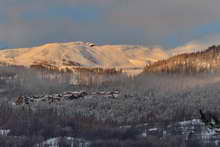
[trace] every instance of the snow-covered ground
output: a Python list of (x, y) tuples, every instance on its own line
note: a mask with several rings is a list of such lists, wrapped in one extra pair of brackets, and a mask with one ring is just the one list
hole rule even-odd
[[(144, 124), (136, 125), (136, 128), (141, 130), (142, 132), (139, 136), (145, 138), (151, 136), (156, 136), (162, 138), (162, 137), (175, 136), (181, 136), (185, 139), (186, 143), (188, 141), (192, 141), (196, 140), (205, 143), (203, 144), (209, 143), (219, 146), (220, 144), (220, 130), (218, 129), (211, 129), (205, 126), (205, 125), (201, 120), (197, 119), (192, 119), (194, 120), (183, 121), (172, 124), (164, 127), (163, 125), (159, 124), (156, 125), (152, 124)], [(132, 128), (132, 126), (121, 126), (120, 128), (129, 129), (127, 128)]]
[(3, 136), (7, 136), (10, 132), (10, 130), (8, 129), (0, 129), (0, 135)]
[[(182, 138), (184, 138), (186, 142), (189, 141), (197, 141), (202, 142), (205, 144), (212, 144), (216, 146), (220, 146), (220, 134), (218, 129), (211, 129), (207, 128), (202, 121), (198, 119), (194, 119), (192, 120), (184, 121), (172, 124), (165, 127), (162, 127), (157, 124), (159, 126), (153, 126), (150, 124), (144, 124), (136, 125), (135, 128), (138, 129), (142, 130), (142, 132), (139, 137), (146, 138), (150, 136), (156, 136), (162, 138), (162, 137), (175, 136), (182, 136)], [(59, 147), (59, 143), (63, 141), (64, 141), (70, 145), (71, 147), (75, 145), (85, 147), (89, 147), (92, 142), (84, 140), (84, 139), (69, 137), (58, 137), (54, 138), (51, 138), (43, 142), (36, 145), (36, 147), (44, 146), (51, 147)], [(125, 129), (134, 128), (134, 127), (127, 125), (129, 126), (121, 126), (120, 129)]]
[(51, 138), (43, 142), (36, 145), (34, 146), (37, 147), (45, 147), (43, 146), (50, 147), (59, 147), (59, 144), (63, 141), (69, 145), (67, 146), (73, 147), (77, 146), (78, 147), (89, 147), (90, 143), (91, 144), (90, 142), (83, 139), (76, 138), (70, 137), (54, 137), (56, 138)]

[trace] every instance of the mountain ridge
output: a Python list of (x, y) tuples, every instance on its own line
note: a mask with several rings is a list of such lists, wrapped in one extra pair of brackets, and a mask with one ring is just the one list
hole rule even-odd
[(143, 46), (135, 45), (103, 45), (97, 46), (93, 43), (77, 42), (69, 42), (65, 43), (51, 43), (43, 45), (30, 48), (22, 48), (14, 49), (0, 50), (0, 62), (5, 63), (10, 65), (14, 65), (30, 67), (34, 65), (47, 65), (54, 66), (58, 68), (65, 68), (74, 66), (91, 67), (97, 67), (110, 68), (114, 67), (118, 68), (125, 67), (139, 67), (143, 68), (146, 64), (160, 60), (168, 57), (166, 52), (159, 48), (148, 48)]
[(194, 73), (195, 72), (216, 71), (220, 71), (220, 45), (218, 46), (216, 46), (214, 45), (203, 51), (201, 51), (190, 53), (185, 53), (170, 57), (170, 58), (163, 60), (161, 60), (146, 66), (145, 68), (145, 72), (166, 72), (170, 73), (175, 72), (190, 72)]

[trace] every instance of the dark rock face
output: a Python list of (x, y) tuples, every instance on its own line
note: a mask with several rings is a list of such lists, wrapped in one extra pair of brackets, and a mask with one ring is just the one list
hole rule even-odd
[(145, 68), (145, 72), (165, 72), (169, 73), (176, 72), (184, 72), (188, 73), (203, 72), (207, 72), (220, 71), (220, 46), (212, 46), (207, 49), (207, 50), (200, 52), (193, 53), (187, 54), (183, 54), (172, 57), (166, 60), (159, 61), (155, 63), (148, 65)]

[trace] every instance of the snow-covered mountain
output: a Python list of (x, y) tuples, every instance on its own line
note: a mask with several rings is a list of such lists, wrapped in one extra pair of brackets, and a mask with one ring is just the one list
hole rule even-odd
[(168, 56), (165, 51), (159, 48), (148, 48), (143, 46), (125, 45), (108, 45), (96, 46), (95, 44), (82, 42), (69, 42), (67, 43), (51, 43), (40, 46), (29, 48), (24, 48), (1, 50), (0, 53), (0, 62), (12, 65), (20, 65), (29, 67), (35, 65), (48, 65), (54, 66), (60, 68), (64, 68), (73, 66), (98, 67), (143, 67), (150, 62), (154, 62), (162, 59), (166, 59)]
[(168, 56), (174, 56), (187, 53), (194, 53), (198, 52), (203, 51), (209, 47), (207, 44), (207, 46), (200, 43), (191, 43), (189, 44), (185, 44), (187, 45), (177, 47), (169, 50), (166, 52), (170, 55)]

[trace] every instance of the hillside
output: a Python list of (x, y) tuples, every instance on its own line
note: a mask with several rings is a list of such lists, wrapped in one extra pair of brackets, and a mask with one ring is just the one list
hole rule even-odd
[(193, 72), (216, 71), (220, 70), (220, 46), (212, 46), (207, 49), (208, 50), (192, 53), (186, 53), (179, 55), (171, 57), (168, 59), (159, 61), (152, 64), (146, 66), (145, 69), (146, 72)]
[(107, 68), (114, 67), (120, 68), (129, 67), (141, 67), (143, 68), (146, 64), (157, 61), (162, 59), (167, 58), (167, 54), (159, 48), (154, 48), (152, 49), (141, 46), (123, 45), (107, 45), (97, 46), (91, 43), (77, 42), (69, 42), (67, 43), (51, 43), (40, 46), (29, 48), (9, 49), (0, 51), (0, 62), (12, 65), (19, 65), (29, 67), (34, 66), (51, 67), (59, 69), (71, 68), (76, 66), (85, 67), (103, 67)]

